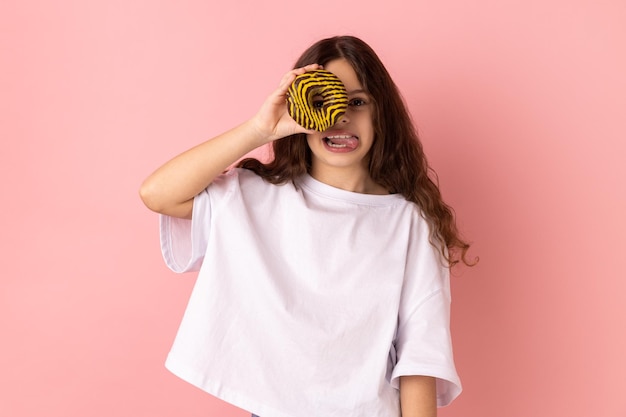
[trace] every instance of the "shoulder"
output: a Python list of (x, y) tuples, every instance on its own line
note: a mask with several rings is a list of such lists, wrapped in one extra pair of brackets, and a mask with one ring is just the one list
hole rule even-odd
[(265, 184), (267, 184), (263, 179), (252, 171), (242, 168), (233, 168), (226, 171), (214, 179), (208, 188), (210, 192), (217, 191), (218, 189), (231, 190), (244, 187), (261, 187)]
[(287, 184), (279, 185), (275, 185), (265, 180), (254, 172), (244, 168), (233, 168), (218, 176), (209, 186), (206, 190), (207, 195), (216, 205), (229, 204), (239, 201), (244, 204), (249, 205), (251, 209), (259, 205), (264, 201), (272, 201), (290, 194), (289, 190), (296, 191), (292, 184), (291, 188)]

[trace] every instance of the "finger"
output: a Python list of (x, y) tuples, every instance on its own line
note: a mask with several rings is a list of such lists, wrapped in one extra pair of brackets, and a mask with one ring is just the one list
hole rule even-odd
[(297, 133), (312, 134), (314, 134), (318, 132), (314, 130), (307, 129), (296, 123), (297, 125), (297, 130), (296, 128)]
[(284, 75), (279, 85), (279, 90), (283, 90), (286, 92), (297, 76), (299, 74), (297, 74), (292, 71)]
[(317, 70), (322, 68), (322, 66), (316, 63), (312, 64), (310, 64), (303, 67), (305, 70), (306, 71), (310, 71)]
[(305, 72), (317, 70), (324, 68), (320, 65), (315, 63), (314, 64), (310, 64), (303, 67), (293, 69), (285, 74), (281, 80), (280, 85), (288, 84), (288, 85), (292, 83), (295, 78), (299, 75), (304, 74)]

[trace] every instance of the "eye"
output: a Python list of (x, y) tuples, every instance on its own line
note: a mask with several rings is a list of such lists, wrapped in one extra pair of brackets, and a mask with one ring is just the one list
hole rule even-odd
[(314, 108), (318, 109), (323, 108), (324, 102), (323, 100), (313, 100), (312, 105), (313, 103), (313, 108)]
[(318, 109), (319, 109), (323, 108), (324, 104), (324, 97), (320, 95), (316, 95), (312, 98), (312, 102), (313, 108)]
[(355, 107), (359, 107), (367, 104), (367, 102), (363, 99), (359, 98), (355, 98), (351, 100), (350, 99), (349, 105)]

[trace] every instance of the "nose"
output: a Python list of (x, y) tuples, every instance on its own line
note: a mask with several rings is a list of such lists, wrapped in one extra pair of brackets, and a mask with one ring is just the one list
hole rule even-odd
[(338, 124), (345, 124), (349, 123), (350, 120), (348, 115), (348, 111), (347, 111), (341, 116), (340, 117), (337, 123)]

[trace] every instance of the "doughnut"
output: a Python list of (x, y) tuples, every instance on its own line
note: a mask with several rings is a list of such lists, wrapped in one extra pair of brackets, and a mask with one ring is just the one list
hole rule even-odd
[(348, 107), (348, 96), (344, 86), (337, 76), (327, 70), (314, 70), (297, 76), (291, 85), (287, 93), (288, 113), (297, 123), (305, 128), (322, 132), (333, 126), (346, 111)]

